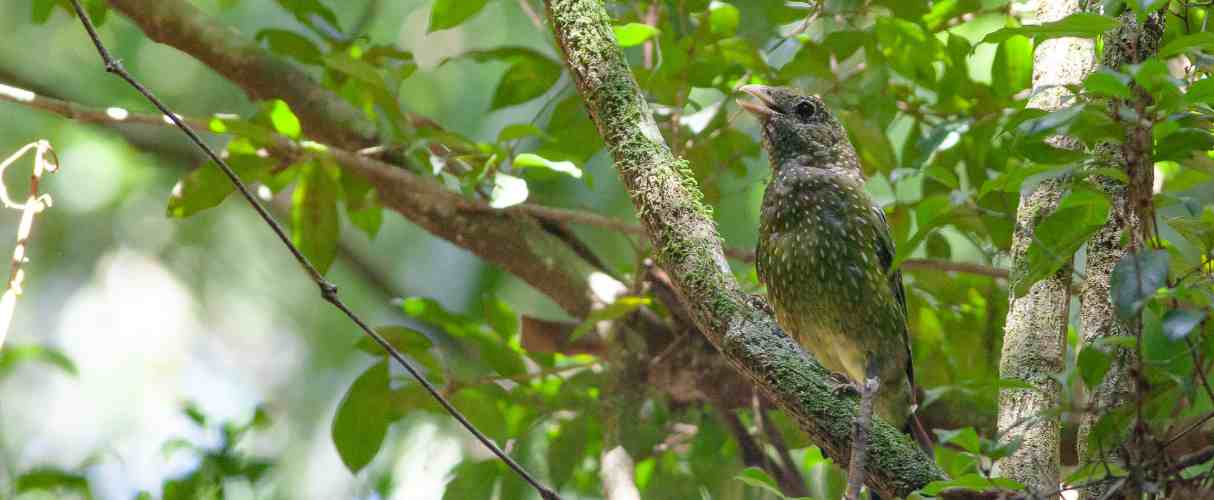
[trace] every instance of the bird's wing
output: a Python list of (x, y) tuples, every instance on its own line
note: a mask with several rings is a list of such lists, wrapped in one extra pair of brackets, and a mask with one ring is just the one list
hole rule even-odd
[(914, 388), (914, 380), (908, 328), (907, 322), (909, 318), (909, 313), (906, 303), (906, 296), (900, 269), (890, 272), (896, 253), (895, 246), (884, 211), (880, 207), (874, 206), (873, 209), (876, 213), (881, 223), (878, 232), (879, 236), (877, 251), (879, 263), (889, 274), (890, 287), (903, 317), (902, 328), (903, 341), (907, 351), (907, 365), (908, 379)]

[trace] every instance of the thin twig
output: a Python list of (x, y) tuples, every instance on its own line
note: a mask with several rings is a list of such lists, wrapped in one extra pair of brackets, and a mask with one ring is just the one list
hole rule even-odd
[[(55, 172), (58, 168), (58, 159), (49, 143), (43, 139), (24, 146), (0, 163), (0, 198), (5, 208), (22, 211), (11, 263), (8, 286), (0, 300), (0, 347), (2, 347), (8, 332), (15, 309), (17, 298), (23, 293), (22, 286), (25, 276), (23, 266), (28, 260), (26, 256), (26, 248), (36, 215), (51, 206), (52, 201), (49, 195), (39, 193), (39, 184), (43, 173)], [(3, 173), (12, 164), (30, 150), (34, 150), (34, 167), (30, 178), (29, 195), (25, 203), (18, 203), (11, 200), (3, 183)], [(47, 155), (54, 157), (54, 161), (47, 161)]]
[(211, 148), (204, 143), (196, 132), (124, 69), (120, 62), (113, 58), (101, 40), (91, 19), (78, 0), (72, 0), (72, 5), (104, 63), (107, 72), (115, 74), (134, 88), (184, 132), (223, 172), (260, 217), (271, 229), (318, 287), (324, 299), (342, 312), (364, 332), (376, 342), (413, 377), (463, 426), (530, 485), (546, 500), (559, 499), (557, 494), (543, 485), (480, 431), (461, 413), (414, 367), (388, 341), (373, 330), (338, 297), (337, 287), (324, 279), (322, 275), (292, 242), (284, 230), (257, 199), (229, 165)]
[(848, 484), (845, 496), (845, 500), (858, 500), (865, 480), (865, 467), (866, 455), (873, 416), (873, 401), (879, 386), (878, 369), (875, 357), (869, 357), (866, 370), (866, 379), (861, 389), (861, 400), (858, 414), (855, 420), (848, 474)]

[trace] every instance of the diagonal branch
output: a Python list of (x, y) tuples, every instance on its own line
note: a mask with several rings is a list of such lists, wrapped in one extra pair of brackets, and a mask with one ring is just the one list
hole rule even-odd
[[(675, 158), (666, 144), (615, 39), (608, 14), (601, 0), (546, 0), (546, 7), (556, 37), (579, 91), (608, 148), (650, 239), (658, 250), (658, 263), (668, 272), (676, 289), (702, 333), (745, 375), (799, 421), (800, 427), (838, 463), (847, 463), (851, 440), (850, 425), (859, 410), (854, 398), (842, 398), (833, 389), (829, 373), (781, 331), (767, 312), (740, 288), (729, 269), (720, 239), (685, 162)], [(904, 496), (934, 480), (943, 479), (943, 474), (908, 437), (889, 424), (878, 420), (874, 422), (866, 472), (872, 487), (886, 497)]]
[[(586, 278), (595, 269), (561, 238), (546, 230), (535, 217), (520, 211), (479, 211), (466, 199), (434, 182), (383, 162), (377, 162), (384, 169), (364, 169), (369, 180), (376, 186), (381, 202), (429, 232), (452, 243), (512, 273), (553, 300), (559, 306), (573, 317), (584, 317), (593, 306)], [(318, 84), (310, 75), (261, 48), (258, 44), (182, 0), (109, 0), (110, 4), (140, 27), (150, 38), (176, 48), (201, 61), (243, 89), (253, 99), (282, 98), (299, 117), (308, 138), (349, 150), (381, 145), (374, 124), (336, 94)], [(436, 124), (421, 116), (409, 115), (414, 126), (432, 127)]]

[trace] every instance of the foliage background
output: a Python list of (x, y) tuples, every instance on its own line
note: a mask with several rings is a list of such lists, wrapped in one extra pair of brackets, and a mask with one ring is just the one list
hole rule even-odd
[[(61, 483), (100, 498), (127, 498), (142, 490), (158, 496), (192, 477), (232, 498), (441, 498), (453, 467), (462, 462), (447, 498), (474, 498), (495, 485), (503, 499), (530, 495), (501, 473), (474, 442), (402, 385), (392, 385), (399, 409), (364, 408), (353, 428), (362, 431), (393, 423), (385, 443), (333, 440), (334, 414), (357, 378), (378, 376), (376, 358), (358, 349), (357, 331), (318, 299), (315, 290), (248, 208), (233, 200), (183, 219), (164, 215), (174, 184), (202, 161), (174, 130), (84, 125), (4, 103), (0, 152), (44, 136), (55, 145), (64, 166), (45, 186), (57, 203), (37, 225), (26, 291), (5, 351), (32, 353), (35, 362), (0, 357), (0, 496), (14, 495), (35, 472), (62, 471)], [(816, 6), (824, 13), (800, 31), (809, 4), (782, 1), (736, 2), (664, 0), (652, 56), (641, 43), (626, 50), (670, 140), (689, 159), (728, 247), (750, 249), (767, 167), (755, 141), (755, 122), (739, 114), (730, 94), (745, 79), (794, 84), (823, 95), (844, 120), (863, 156), (870, 191), (889, 215), (902, 256), (1003, 266), (1025, 164), (1006, 130), (1030, 83), (1032, 42), (1022, 37), (981, 45), (982, 37), (1023, 20), (1020, 3), (995, 0), (927, 2), (828, 0)], [(601, 370), (501, 386), (473, 383), (489, 375), (507, 375), (528, 357), (532, 367), (589, 364), (592, 358), (525, 354), (513, 315), (568, 319), (551, 301), (515, 279), (386, 211), (373, 239), (346, 220), (330, 278), (373, 324), (417, 327), (434, 342), (411, 356), (438, 356), (447, 377), (469, 383), (455, 400), (479, 423), (514, 441), (527, 463), (574, 495), (595, 499)], [(365, 40), (410, 51), (417, 69), (392, 88), (403, 108), (429, 118), (468, 141), (493, 145), (509, 125), (534, 123), (552, 137), (497, 144), (573, 162), (586, 174), (580, 179), (545, 171), (524, 172), (532, 202), (589, 210), (632, 221), (631, 206), (566, 76), (548, 65), (526, 82), (560, 80), (518, 105), (493, 106), (503, 78), (522, 89), (528, 83), (510, 79), (514, 62), (503, 55), (459, 56), (481, 50), (523, 46), (559, 62), (547, 29), (535, 26), (518, 1), (494, 0), (454, 28), (428, 33), (435, 1), (378, 1)], [(917, 371), (935, 427), (994, 433), (996, 362), (1009, 289), (1002, 279), (913, 269), (907, 279)], [(743, 469), (736, 445), (712, 404), (670, 405), (659, 393), (652, 396), (630, 446), (646, 498), (683, 498), (709, 491), (713, 498), (759, 498), (761, 493), (732, 478)], [(0, 0), (0, 29), (15, 43), (0, 44), (0, 82), (91, 105), (149, 109), (118, 80), (106, 76), (77, 22), (59, 9), (37, 24), (34, 15), (53, 1)], [(220, 111), (250, 117), (260, 109), (230, 83), (174, 49), (152, 43), (123, 17), (110, 11), (102, 35), (131, 71), (183, 115), (204, 117)], [(324, 44), (292, 14), (310, 3), (220, 0), (191, 2), (249, 37), (269, 29), (286, 30)], [(636, 239), (596, 228), (573, 227), (611, 268), (631, 275), (639, 262)], [(796, 431), (784, 432), (816, 494), (830, 496), (841, 479)], [(1162, 189), (1208, 205), (1214, 198), (1208, 172), (1164, 165)], [(324, 2), (342, 27), (358, 25), (369, 1)], [(644, 21), (651, 2), (609, 2), (619, 24)], [(953, 475), (974, 470), (973, 457), (942, 449), (937, 457)], [(758, 291), (750, 264), (734, 260), (734, 270)], [(346, 468), (352, 455), (375, 459), (355, 475)], [(1080, 386), (1072, 362), (1061, 376), (1075, 390)], [(17, 215), (4, 216), (0, 234), (12, 234)], [(280, 213), (290, 211), (290, 194), (281, 194)], [(10, 189), (20, 189), (19, 175), (9, 175)], [(257, 423), (246, 431), (222, 423)], [(265, 41), (288, 57), (304, 57)], [(1165, 226), (1165, 239), (1183, 240)]]

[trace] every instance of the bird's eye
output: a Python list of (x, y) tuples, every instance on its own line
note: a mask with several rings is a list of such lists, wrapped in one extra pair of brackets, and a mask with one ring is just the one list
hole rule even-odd
[(801, 119), (807, 120), (812, 118), (818, 113), (818, 108), (812, 101), (801, 101), (795, 106), (794, 111)]

